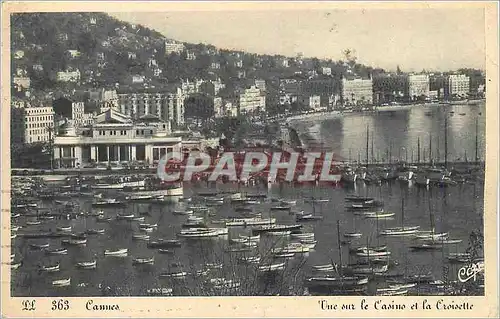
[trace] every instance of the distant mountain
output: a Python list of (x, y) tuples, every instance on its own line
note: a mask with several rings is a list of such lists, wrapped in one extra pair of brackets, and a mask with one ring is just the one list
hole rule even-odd
[[(241, 87), (248, 87), (253, 78), (274, 79), (288, 77), (313, 70), (320, 71), (322, 67), (330, 67), (334, 77), (339, 77), (349, 68), (341, 61), (327, 61), (315, 59), (297, 59), (280, 56), (261, 55), (229, 50), (220, 50), (211, 45), (184, 43), (184, 50), (166, 55), (165, 43), (174, 41), (155, 31), (139, 25), (135, 25), (118, 20), (104, 13), (23, 13), (11, 15), (12, 70), (14, 74), (18, 73), (31, 77), (31, 87), (36, 90), (65, 89), (72, 89), (76, 87), (111, 87), (118, 83), (122, 86), (135, 86), (161, 88), (170, 83), (175, 83), (182, 79), (200, 79), (219, 78), (226, 84), (226, 91), (230, 92)], [(57, 83), (56, 72), (77, 69), (81, 72), (81, 79), (76, 83)], [(363, 76), (373, 73), (374, 69), (360, 64), (354, 64), (351, 69), (357, 74)]]

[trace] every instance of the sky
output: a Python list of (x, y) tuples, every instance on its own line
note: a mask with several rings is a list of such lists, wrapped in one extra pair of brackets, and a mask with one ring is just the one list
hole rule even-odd
[(338, 60), (343, 58), (343, 50), (348, 49), (354, 50), (359, 62), (368, 65), (394, 71), (399, 64), (403, 71), (419, 71), (423, 69), (440, 71), (453, 70), (464, 67), (485, 69), (485, 16), (482, 8), (455, 8), (389, 9), (385, 8), (347, 9), (253, 10), (249, 11), (223, 10), (151, 12), (122, 12), (109, 14), (121, 20), (145, 26), (155, 30), (170, 38), (184, 42), (212, 44), (219, 48), (233, 49), (262, 54), (279, 54), (289, 56), (295, 56), (300, 53), (307, 57), (314, 57)]

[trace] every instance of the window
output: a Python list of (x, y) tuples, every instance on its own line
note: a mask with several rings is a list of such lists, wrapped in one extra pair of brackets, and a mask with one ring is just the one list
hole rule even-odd
[(144, 135), (144, 130), (141, 130), (141, 135)]
[(140, 131), (138, 130), (136, 130), (136, 135), (139, 135), (140, 133)]
[(150, 134), (152, 135), (153, 134), (153, 130), (150, 130)]

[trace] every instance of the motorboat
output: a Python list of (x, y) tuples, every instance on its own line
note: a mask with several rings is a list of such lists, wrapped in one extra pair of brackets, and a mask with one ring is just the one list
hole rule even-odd
[(79, 262), (76, 265), (76, 267), (83, 269), (95, 269), (98, 261), (94, 260), (93, 261)]
[(104, 255), (106, 256), (110, 256), (123, 257), (127, 256), (128, 252), (128, 249), (126, 248), (122, 249), (112, 250), (105, 250)]

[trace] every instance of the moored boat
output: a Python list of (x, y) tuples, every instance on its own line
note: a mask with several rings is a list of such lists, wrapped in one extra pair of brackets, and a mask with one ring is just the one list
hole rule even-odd
[(65, 287), (70, 285), (71, 283), (71, 278), (67, 278), (69, 279), (63, 279), (52, 281), (52, 286), (59, 287)]
[(95, 260), (91, 261), (79, 262), (76, 264), (76, 267), (83, 269), (95, 269), (97, 264), (97, 261)]
[(128, 252), (128, 249), (126, 248), (122, 248), (124, 249), (110, 250), (105, 250), (104, 255), (107, 256), (115, 256), (122, 257), (127, 256)]

